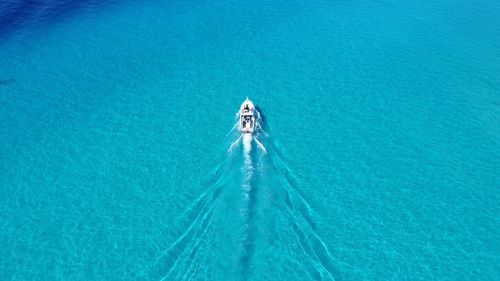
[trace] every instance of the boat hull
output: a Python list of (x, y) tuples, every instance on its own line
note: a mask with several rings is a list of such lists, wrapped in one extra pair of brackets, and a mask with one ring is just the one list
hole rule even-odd
[(246, 134), (251, 134), (254, 132), (255, 124), (255, 115), (254, 117), (255, 109), (254, 104), (247, 98), (242, 104), (240, 108), (239, 115), (239, 129), (241, 133)]

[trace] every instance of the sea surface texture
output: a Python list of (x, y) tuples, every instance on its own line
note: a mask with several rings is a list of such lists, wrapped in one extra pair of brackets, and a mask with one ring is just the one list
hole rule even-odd
[[(0, 280), (227, 280), (236, 281), (325, 280), (500, 280), (500, 2), (496, 0), (353, 0), (219, 0), (104, 0), (1, 0), (0, 5)], [(258, 106), (257, 134), (241, 136), (236, 127), (238, 108), (247, 96)]]

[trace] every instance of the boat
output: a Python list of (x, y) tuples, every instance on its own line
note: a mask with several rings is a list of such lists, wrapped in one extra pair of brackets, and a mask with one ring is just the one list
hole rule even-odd
[(255, 108), (253, 102), (247, 98), (240, 107), (239, 116), (239, 128), (241, 133), (246, 134), (251, 134), (254, 132), (255, 124), (255, 118), (254, 114), (255, 112)]

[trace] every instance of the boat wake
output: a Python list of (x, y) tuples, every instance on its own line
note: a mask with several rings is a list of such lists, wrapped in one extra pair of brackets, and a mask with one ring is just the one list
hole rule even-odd
[(256, 110), (255, 131), (251, 133), (236, 134), (237, 123), (228, 135), (234, 135), (223, 160), (215, 169), (210, 179), (205, 186), (205, 192), (193, 201), (179, 217), (177, 225), (185, 229), (168, 248), (160, 251), (157, 258), (151, 262), (148, 279), (159, 280), (240, 280), (245, 281), (250, 279), (283, 280), (334, 280), (334, 259), (323, 240), (317, 235), (313, 210), (302, 194), (300, 187), (271, 139), (262, 127), (262, 120), (260, 113)]

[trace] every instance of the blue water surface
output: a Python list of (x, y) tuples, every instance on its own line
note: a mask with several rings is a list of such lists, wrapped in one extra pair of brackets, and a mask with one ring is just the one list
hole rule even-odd
[[(500, 280), (500, 3), (494, 0), (356, 1), (306, 0), (244, 1), (136, 1), (0, 0), (0, 280), (446, 280)], [(264, 130), (253, 136), (240, 137), (235, 127), (235, 114), (246, 95), (256, 103), (262, 116), (259, 121)]]

